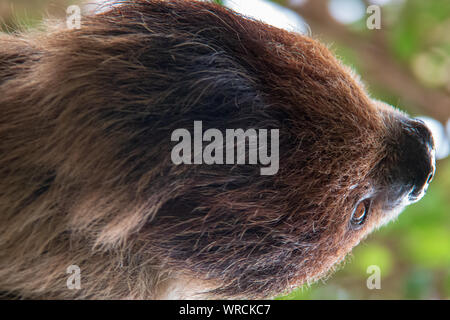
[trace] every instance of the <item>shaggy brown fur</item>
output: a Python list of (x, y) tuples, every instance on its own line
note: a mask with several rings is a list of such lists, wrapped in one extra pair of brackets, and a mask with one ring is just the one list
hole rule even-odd
[[(133, 0), (100, 15), (83, 18), (81, 30), (58, 29), (40, 34), (0, 37), (0, 291), (24, 298), (146, 298), (191, 297), (204, 291), (209, 293), (196, 297), (269, 297), (322, 276), (344, 257), (366, 234), (395, 215), (382, 210), (383, 202), (374, 200), (366, 223), (359, 230), (349, 227), (349, 219), (358, 201), (384, 186), (394, 158), (389, 141), (395, 141), (398, 112), (371, 99), (349, 70), (336, 60), (326, 47), (312, 39), (248, 19), (215, 4), (192, 1)], [(280, 130), (280, 170), (275, 176), (261, 176), (258, 165), (174, 165), (171, 161), (171, 132), (178, 128), (192, 128), (194, 120), (202, 120), (204, 128), (275, 128)], [(81, 290), (68, 290), (66, 268), (74, 263), (81, 268)]]

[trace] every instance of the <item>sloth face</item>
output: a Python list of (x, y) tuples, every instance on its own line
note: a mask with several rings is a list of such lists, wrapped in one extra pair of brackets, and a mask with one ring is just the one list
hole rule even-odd
[[(75, 293), (82, 297), (156, 297), (160, 279), (198, 279), (205, 285), (194, 292), (203, 297), (269, 297), (323, 276), (372, 230), (397, 216), (405, 205), (417, 201), (424, 195), (435, 169), (434, 146), (431, 134), (423, 123), (369, 97), (359, 80), (331, 54), (327, 48), (313, 39), (250, 20), (214, 4), (194, 1), (136, 1), (127, 1), (105, 13), (84, 19), (82, 29), (57, 31), (22, 50), (23, 67), (1, 71), (8, 76), (1, 85), (0, 106), (12, 108), (4, 129), (5, 137), (20, 137), (23, 141), (2, 140), (1, 147), (9, 157), (1, 158), (0, 187), (8, 205), (4, 214), (8, 239), (0, 243), (20, 243), (23, 254), (36, 270), (54, 270), (41, 278), (55, 296), (73, 294), (58, 292), (59, 267), (79, 258), (87, 290)], [(173, 148), (172, 133), (182, 128), (193, 134), (199, 120), (205, 130), (252, 129), (278, 133), (279, 162), (275, 175), (261, 175), (259, 166), (248, 163), (174, 163), (171, 158)], [(30, 283), (36, 284), (35, 292), (42, 292), (38, 276), (24, 272), (15, 274), (15, 284), (2, 279), (0, 290), (11, 288), (25, 295), (32, 294)], [(25, 271), (16, 259), (3, 257), (4, 263)], [(42, 235), (31, 241), (19, 241), (25, 234)], [(139, 279), (131, 289), (129, 279)]]

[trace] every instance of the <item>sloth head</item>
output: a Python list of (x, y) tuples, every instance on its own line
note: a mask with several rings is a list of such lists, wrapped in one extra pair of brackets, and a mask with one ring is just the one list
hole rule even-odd
[[(110, 277), (118, 278), (135, 273), (134, 294), (139, 290), (146, 293), (144, 271), (152, 265), (152, 272), (174, 278), (199, 279), (207, 285), (198, 292), (227, 297), (267, 297), (317, 279), (325, 274), (371, 231), (396, 217), (403, 208), (423, 196), (434, 173), (434, 146), (431, 134), (424, 124), (369, 96), (356, 76), (316, 40), (248, 19), (217, 5), (193, 1), (137, 1), (127, 1), (105, 13), (85, 18), (80, 30), (57, 30), (29, 46), (30, 58), (16, 78), (10, 75), (0, 88), (8, 93), (8, 102), (20, 99), (20, 105), (31, 105), (40, 111), (30, 126), (44, 126), (46, 130), (33, 130), (33, 139), (26, 156), (40, 168), (47, 187), (28, 206), (64, 213), (65, 219), (59, 219), (51, 240), (59, 244), (71, 241), (70, 252), (79, 257), (85, 250), (82, 269), (93, 271), (112, 262), (105, 257), (91, 262), (87, 257), (108, 250), (123, 266), (110, 271)], [(174, 164), (171, 160), (171, 133), (180, 127), (192, 132), (194, 121), (202, 121), (204, 129), (279, 129), (279, 170), (275, 175), (261, 176), (259, 166), (247, 164)], [(45, 255), (61, 255), (49, 245)], [(108, 277), (93, 278), (92, 282), (107, 281)], [(35, 131), (43, 136), (36, 140)]]

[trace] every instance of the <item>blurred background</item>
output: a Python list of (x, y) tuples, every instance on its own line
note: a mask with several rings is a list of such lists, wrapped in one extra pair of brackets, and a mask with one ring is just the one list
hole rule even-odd
[[(450, 160), (448, 156), (450, 147), (450, 0), (223, 0), (218, 2), (244, 14), (285, 29), (306, 34), (324, 42), (347, 64), (354, 68), (361, 76), (373, 98), (382, 100), (425, 120), (433, 130), (438, 146), (437, 154), (439, 158), (436, 176), (423, 200), (407, 208), (396, 221), (373, 233), (357, 247), (334, 275), (308, 287), (298, 288), (289, 294), (277, 299), (450, 299)], [(67, 7), (72, 4), (81, 4), (87, 10), (93, 10), (95, 1), (43, 0), (0, 0), (0, 31), (11, 33), (40, 26), (43, 19), (50, 17), (65, 17)], [(366, 283), (368, 277), (367, 268), (372, 265), (379, 266), (381, 271), (381, 289), (368, 289)], [(378, 8), (380, 25), (372, 28), (376, 22)]]

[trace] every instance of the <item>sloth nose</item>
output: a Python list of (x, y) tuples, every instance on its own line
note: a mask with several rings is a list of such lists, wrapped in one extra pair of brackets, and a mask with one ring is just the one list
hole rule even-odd
[(423, 121), (416, 119), (409, 119), (402, 122), (403, 128), (403, 134), (401, 139), (400, 148), (399, 166), (404, 167), (400, 169), (402, 173), (402, 181), (406, 192), (410, 191), (407, 195), (410, 202), (415, 202), (421, 199), (425, 194), (429, 184), (433, 178), (435, 171), (435, 148), (432, 134)]

